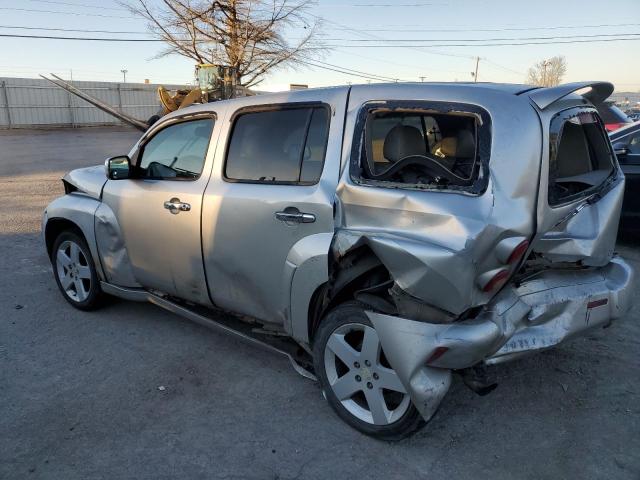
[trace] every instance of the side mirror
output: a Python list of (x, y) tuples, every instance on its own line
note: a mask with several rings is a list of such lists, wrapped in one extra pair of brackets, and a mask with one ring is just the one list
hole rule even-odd
[(627, 155), (628, 151), (628, 147), (626, 143), (622, 142), (618, 142), (613, 145), (614, 151), (616, 155)]
[(105, 172), (107, 177), (111, 180), (118, 180), (125, 179), (129, 178), (130, 174), (130, 160), (128, 156), (124, 155), (122, 156), (117, 156), (109, 158), (105, 161)]

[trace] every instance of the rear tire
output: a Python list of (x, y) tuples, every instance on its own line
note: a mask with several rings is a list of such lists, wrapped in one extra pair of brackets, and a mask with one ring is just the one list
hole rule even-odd
[(408, 437), (426, 424), (415, 407), (396, 374), (386, 360), (375, 330), (365, 313), (363, 308), (358, 302), (347, 302), (333, 309), (322, 321), (316, 334), (313, 348), (314, 366), (325, 396), (331, 407), (346, 423), (363, 433), (380, 439), (393, 441)]
[(103, 295), (100, 287), (95, 265), (88, 246), (83, 238), (73, 231), (65, 231), (60, 234), (54, 242), (51, 255), (54, 277), (59, 288), (65, 299), (73, 306), (81, 310), (92, 310), (100, 306)]

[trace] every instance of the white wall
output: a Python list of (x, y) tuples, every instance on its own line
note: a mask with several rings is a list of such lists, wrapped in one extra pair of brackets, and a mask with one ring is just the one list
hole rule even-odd
[[(90, 104), (43, 79), (0, 77), (0, 128), (21, 128), (39, 126), (77, 126), (100, 125), (119, 125), (121, 122)], [(140, 120), (145, 121), (160, 110), (160, 104), (156, 92), (158, 85), (149, 84), (82, 81), (75, 81), (71, 83), (77, 88), (107, 103)], [(183, 85), (165, 85), (167, 89), (187, 88)]]

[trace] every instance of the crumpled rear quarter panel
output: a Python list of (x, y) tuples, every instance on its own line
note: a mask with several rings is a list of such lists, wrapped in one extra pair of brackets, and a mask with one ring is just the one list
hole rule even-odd
[[(352, 88), (343, 153), (343, 171), (338, 189), (339, 207), (334, 254), (341, 255), (355, 245), (367, 244), (380, 259), (403, 290), (429, 304), (457, 315), (472, 307), (486, 303), (491, 295), (480, 291), (475, 285), (477, 275), (500, 266), (494, 252), (496, 244), (505, 237), (518, 236), (531, 237), (534, 231), (542, 142), (540, 121), (528, 98), (494, 90), (460, 86), (448, 89), (409, 85), (401, 90), (380, 86), (379, 90)], [(381, 100), (415, 100), (418, 107), (421, 100), (477, 105), (485, 109), (491, 117), (490, 172), (486, 190), (478, 195), (462, 192), (406, 189), (357, 184), (350, 178), (348, 169), (354, 136), (354, 128), (358, 111), (365, 102)]]

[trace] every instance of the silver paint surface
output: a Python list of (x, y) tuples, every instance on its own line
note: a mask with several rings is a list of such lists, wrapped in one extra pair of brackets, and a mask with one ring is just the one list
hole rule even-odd
[[(592, 327), (604, 325), (626, 312), (633, 274), (622, 259), (612, 258), (624, 183), (621, 172), (611, 189), (587, 203), (585, 198), (553, 209), (547, 204), (549, 123), (560, 110), (584, 105), (584, 98), (575, 94), (576, 86), (525, 92), (526, 86), (426, 84), (368, 85), (281, 93), (194, 106), (162, 118), (129, 153), (133, 159), (139, 145), (178, 116), (214, 111), (217, 117), (202, 176), (194, 182), (128, 180), (106, 181), (102, 167), (72, 171), (66, 180), (87, 195), (70, 194), (49, 205), (43, 223), (54, 216), (72, 220), (83, 230), (104, 280), (115, 286), (154, 289), (206, 306), (213, 305), (279, 325), (297, 341), (308, 347), (308, 308), (314, 292), (329, 279), (329, 263), (358, 246), (367, 245), (387, 268), (399, 290), (454, 319), (473, 307), (481, 310), (475, 317), (453, 323), (432, 323), (368, 312), (387, 356), (425, 419), (430, 418), (450, 386), (451, 369), (468, 367), (483, 361), (493, 363), (557, 344)], [(354, 183), (349, 170), (357, 114), (365, 103), (397, 100), (452, 102), (482, 107), (491, 117), (490, 170), (486, 189), (478, 193), (390, 188)], [(317, 185), (270, 185), (227, 182), (222, 175), (232, 115), (242, 108), (288, 103), (322, 102), (332, 109), (328, 146), (322, 177)], [(551, 263), (579, 261), (588, 268), (567, 272), (552, 269), (516, 286), (508, 283), (499, 293), (481, 291), (482, 279), (503, 267), (508, 251), (523, 239), (531, 240), (530, 249)], [(315, 223), (290, 225), (275, 218), (274, 213), (291, 205), (316, 216)], [(191, 204), (192, 210), (173, 215), (162, 205), (173, 196)], [(424, 364), (437, 346), (447, 346), (447, 352), (428, 366)], [(586, 308), (589, 301), (607, 298), (607, 307)], [(597, 96), (609, 87), (597, 84), (592, 91)]]

